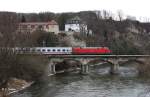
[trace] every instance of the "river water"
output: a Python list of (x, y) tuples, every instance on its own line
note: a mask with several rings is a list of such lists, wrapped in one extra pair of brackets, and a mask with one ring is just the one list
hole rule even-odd
[(45, 78), (40, 82), (33, 85), (25, 90), (22, 91), (12, 96), (15, 97), (150, 97), (150, 80), (147, 79), (142, 77), (137, 76), (137, 70), (133, 67), (120, 67), (119, 72), (119, 74), (114, 76), (109, 74), (109, 68), (107, 67), (100, 68), (99, 66), (95, 66), (94, 68), (93, 66), (88, 75), (82, 75), (76, 72), (59, 74), (46, 78)]

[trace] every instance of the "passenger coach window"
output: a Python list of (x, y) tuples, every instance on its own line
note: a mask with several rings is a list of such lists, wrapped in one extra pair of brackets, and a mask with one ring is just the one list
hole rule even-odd
[(65, 49), (62, 50), (65, 51)]
[(45, 51), (45, 49), (42, 49), (42, 51)]
[(57, 50), (53, 49), (54, 52)]
[(40, 52), (40, 49), (37, 49), (38, 52)]
[(46, 51), (50, 52), (52, 50), (49, 49)]
[(60, 52), (60, 49), (58, 49), (56, 50)]
[(32, 52), (35, 52), (35, 49), (32, 49)]

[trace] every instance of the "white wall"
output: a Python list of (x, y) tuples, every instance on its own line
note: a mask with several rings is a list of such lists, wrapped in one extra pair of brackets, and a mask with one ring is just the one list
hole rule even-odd
[(65, 24), (65, 31), (69, 31), (69, 29), (71, 29), (77, 32), (80, 32), (80, 25), (78, 24)]
[(60, 33), (59, 32), (59, 26), (57, 25), (49, 25), (47, 29), (45, 25), (44, 29), (45, 31), (50, 32), (54, 32), (56, 34)]

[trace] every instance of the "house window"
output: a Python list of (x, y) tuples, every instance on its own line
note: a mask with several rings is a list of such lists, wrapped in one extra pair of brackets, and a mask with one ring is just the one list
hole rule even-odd
[(41, 30), (43, 30), (43, 26), (41, 25), (40, 25), (37, 27)]
[(70, 28), (67, 30), (72, 31), (72, 29)]
[(49, 29), (49, 25), (46, 25), (46, 28)]
[(35, 26), (36, 25), (31, 25), (31, 28), (34, 28)]
[(76, 20), (76, 24), (78, 24), (79, 21)]
[(27, 29), (27, 25), (22, 25), (23, 30), (24, 29)]
[(42, 50), (38, 49), (36, 50), (39, 52)]
[(74, 25), (76, 21), (74, 20), (72, 22)]
[(42, 49), (43, 52), (45, 52), (45, 49)]
[(35, 52), (35, 49), (32, 49), (32, 52)]

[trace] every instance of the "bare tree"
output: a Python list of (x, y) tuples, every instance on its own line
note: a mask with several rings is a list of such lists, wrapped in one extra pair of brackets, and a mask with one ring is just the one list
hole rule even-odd
[(0, 42), (0, 88), (4, 88), (2, 89), (3, 93), (3, 95), (4, 97), (8, 94), (6, 94), (7, 88), (7, 83), (11, 75), (11, 66), (15, 65), (16, 61), (15, 53), (14, 53), (12, 49), (9, 48), (12, 47), (15, 45), (15, 32), (17, 28), (18, 21), (17, 18), (17, 14), (12, 12), (0, 12), (0, 35), (1, 33)]
[(114, 19), (113, 13), (110, 11), (103, 10), (102, 13), (103, 20), (104, 19), (111, 19), (109, 18)]
[(17, 28), (18, 22), (17, 18), (17, 14), (16, 13), (6, 12), (1, 12), (0, 15), (0, 30), (1, 34), (0, 41), (1, 39), (0, 44), (0, 46), (3, 47), (7, 47), (12, 46), (10, 47), (14, 46), (14, 44), (15, 40), (14, 42), (15, 36), (14, 37), (15, 33), (15, 32)]
[(102, 12), (100, 11), (95, 11), (96, 15), (98, 19), (102, 19)]
[(119, 21), (122, 21), (123, 19), (123, 17), (124, 15), (122, 10), (118, 10), (117, 14), (118, 14)]

